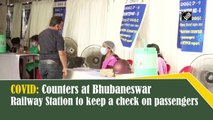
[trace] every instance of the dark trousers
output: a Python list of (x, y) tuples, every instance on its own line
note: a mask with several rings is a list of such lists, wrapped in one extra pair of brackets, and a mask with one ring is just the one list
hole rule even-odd
[(52, 60), (40, 60), (40, 64), (39, 68), (41, 77), (43, 79), (62, 79), (63, 77), (62, 68), (63, 67), (54, 61)]

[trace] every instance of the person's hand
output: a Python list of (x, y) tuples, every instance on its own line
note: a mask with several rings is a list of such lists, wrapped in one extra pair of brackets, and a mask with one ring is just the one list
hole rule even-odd
[(64, 67), (62, 71), (63, 73), (63, 77), (66, 77), (68, 74), (67, 68)]
[(17, 53), (22, 54), (24, 53), (24, 48), (22, 47), (20, 47), (17, 52)]

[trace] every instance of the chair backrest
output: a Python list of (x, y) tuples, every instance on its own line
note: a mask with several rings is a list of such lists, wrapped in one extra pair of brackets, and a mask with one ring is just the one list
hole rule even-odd
[(191, 66), (186, 66), (182, 68), (179, 72), (179, 73), (183, 73), (187, 72), (192, 73), (193, 67)]
[(167, 73), (170, 73), (171, 67), (169, 64), (166, 64), (167, 68)]

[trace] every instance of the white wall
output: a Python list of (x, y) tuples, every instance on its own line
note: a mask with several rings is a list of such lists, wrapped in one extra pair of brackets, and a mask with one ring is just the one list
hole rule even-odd
[(35, 0), (9, 0), (10, 4), (13, 3), (11, 4), (23, 2), (28, 2), (37, 1)]
[(204, 43), (203, 48), (203, 53), (187, 52), (181, 52), (180, 50), (176, 51), (176, 55), (178, 59), (177, 58), (177, 63), (175, 64), (177, 67), (178, 72), (183, 66), (191, 65), (190, 64), (193, 60), (194, 59), (201, 54), (206, 53), (213, 53), (213, 49), (211, 45), (213, 44), (213, 41), (211, 39), (213, 38), (212, 35), (212, 31), (213, 23), (212, 25), (213, 16), (211, 12), (213, 9), (213, 1), (211, 0), (207, 0), (206, 16), (205, 29)]
[(0, 34), (5, 34), (6, 32), (6, 17), (7, 9), (6, 4), (6, 0), (0, 0), (0, 2), (2, 5), (0, 7)]
[[(143, 24), (136, 42), (135, 48), (139, 47), (143, 47), (142, 39), (149, 43), (156, 43), (161, 47), (161, 52), (166, 60), (171, 66), (171, 73), (176, 73), (183, 67), (190, 64), (193, 59), (199, 54), (195, 53), (190, 53), (182, 52), (177, 49), (177, 35), (178, 31), (179, 9), (179, 4), (180, 0), (145, 0), (148, 4), (148, 9)], [(107, 9), (107, 13), (106, 18), (107, 18), (106, 37), (105, 34), (102, 38), (92, 42), (95, 44), (101, 43), (105, 40), (111, 40), (115, 42), (116, 46), (116, 52), (121, 58), (128, 59), (134, 59), (134, 49), (127, 49), (123, 47), (120, 41), (120, 35), (119, 37), (120, 28), (125, 2), (127, 0), (108, 0), (109, 2)], [(213, 5), (211, 0), (207, 0), (207, 6), (206, 23), (206, 27), (204, 45), (204, 52), (211, 52), (213, 51), (211, 47), (212, 43), (211, 38), (211, 31), (212, 23), (209, 21), (212, 21), (212, 16), (210, 13), (211, 9), (213, 9)], [(78, 43), (78, 46), (84, 48), (84, 45)], [(77, 41), (85, 41), (85, 39), (77, 39)], [(68, 33), (73, 32), (73, 29), (69, 29)], [(73, 37), (76, 35), (72, 35), (68, 37)], [(74, 24), (75, 20), (70, 23)], [(81, 10), (86, 8), (81, 7)], [(95, 33), (98, 35), (99, 33)], [(88, 36), (83, 36), (86, 37)], [(80, 51), (81, 53), (81, 48)]]
[[(181, 68), (190, 64), (192, 60), (202, 53), (183, 52), (176, 48), (177, 40), (178, 26), (179, 12), (179, 0), (149, 0), (149, 9), (147, 13), (146, 19), (144, 22), (143, 28), (140, 33), (145, 33), (144, 37), (148, 42), (149, 43), (153, 43), (151, 42), (157, 43), (160, 47), (163, 55), (167, 61), (171, 66), (171, 73), (175, 73), (179, 72)], [(213, 42), (212, 32), (213, 22), (213, 15), (211, 12), (213, 9), (213, 1), (211, 0), (207, 0), (207, 8), (206, 19), (204, 44), (203, 53), (213, 53), (213, 46), (212, 48)]]
[[(171, 73), (176, 73), (183, 67), (190, 64), (192, 60), (201, 53), (196, 53), (182, 52), (176, 48), (177, 40), (178, 26), (179, 12), (179, 0), (145, 0), (149, 5), (144, 21), (137, 40), (135, 48), (144, 46), (142, 45), (142, 38), (148, 43), (156, 43), (160, 46), (162, 54), (167, 61), (171, 66)], [(107, 23), (106, 32), (101, 39), (94, 41), (94, 44), (99, 44), (103, 42), (101, 41), (107, 40), (111, 40), (115, 42), (117, 48), (116, 52), (120, 57), (125, 59), (134, 58), (134, 49), (126, 49), (122, 47), (119, 36), (121, 20), (122, 18), (124, 6), (126, 0), (107, 0), (109, 3), (107, 7)], [(204, 45), (204, 53), (213, 53), (212, 44), (213, 46), (212, 34), (211, 30), (213, 26), (213, 14), (210, 12), (213, 11), (213, 0), (207, 0), (207, 8), (206, 19)], [(74, 32), (72, 28), (68, 28), (68, 33), (75, 33), (75, 35), (68, 35), (68, 37), (72, 37), (78, 34), (83, 34)], [(0, 30), (1, 28), (3, 22), (0, 22)], [(83, 6), (78, 9), (85, 9)], [(73, 13), (68, 11), (67, 11), (68, 14)], [(74, 24), (75, 20), (70, 23)], [(93, 31), (89, 31), (94, 35)], [(82, 37), (82, 41), (86, 41)], [(78, 14), (77, 12), (72, 14)], [(84, 46), (79, 44), (78, 46)], [(87, 35), (83, 37), (88, 37)], [(95, 34), (98, 35), (98, 32)], [(77, 28), (80, 29), (82, 28)]]
[(108, 28), (107, 39), (111, 40), (115, 42), (117, 47), (116, 52), (121, 58), (128, 59), (134, 59), (134, 48), (142, 47), (144, 46), (142, 40), (145, 40), (146, 43), (156, 43), (160, 46), (161, 50), (161, 52), (167, 61), (172, 67), (171, 69), (171, 73), (175, 73), (178, 71), (178, 67), (177, 58), (178, 60), (177, 51), (177, 46), (176, 48), (177, 40), (179, 11), (179, 0), (146, 0), (147, 4), (148, 2), (148, 7), (147, 12), (144, 19), (143, 24), (136, 42), (135, 47), (132, 49), (127, 49), (123, 47), (120, 41), (119, 34), (120, 30), (120, 26), (123, 13), (123, 9), (125, 4), (125, 0), (115, 0), (114, 3), (114, 9), (110, 8), (111, 15), (108, 21)]
[(179, 14), (179, 0), (149, 0), (149, 10), (147, 13), (148, 17), (147, 15), (149, 22), (145, 21), (144, 24), (148, 23), (150, 25), (146, 26), (143, 26), (146, 28), (141, 32), (146, 31), (147, 37), (147, 42), (150, 43), (156, 43), (160, 46), (161, 52), (166, 60), (172, 67), (171, 72), (176, 72), (176, 63), (177, 57), (175, 53), (177, 49), (176, 47), (177, 37), (178, 20)]

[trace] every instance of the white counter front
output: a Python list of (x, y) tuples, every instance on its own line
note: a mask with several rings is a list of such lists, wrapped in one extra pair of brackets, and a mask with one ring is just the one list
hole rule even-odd
[(90, 80), (92, 80), (97, 79), (95, 80), (101, 79), (99, 80), (104, 79), (114, 79), (116, 78), (112, 78), (101, 76), (100, 73), (100, 69), (82, 68), (84, 67), (80, 68), (78, 68), (68, 69), (68, 76), (65, 78), (63, 79), (73, 79), (84, 80), (82, 79), (87, 80), (85, 79)]
[(77, 80), (100, 80), (115, 79), (129, 79), (137, 77), (132, 73), (133, 74), (128, 74), (116, 75), (116, 77), (109, 77), (101, 76), (100, 71), (100, 69), (95, 69), (80, 67), (82, 68), (78, 68), (68, 69), (68, 76), (65, 78), (63, 79), (74, 80), (72, 79)]
[[(0, 54), (0, 79), (3, 80), (14, 80), (27, 79), (27, 75), (25, 66), (27, 62), (31, 61), (35, 59), (35, 57), (38, 57), (38, 55), (32, 54), (19, 54), (11, 53), (7, 53), (5, 54)], [(22, 61), (24, 62), (20, 64), (20, 59), (24, 60)]]

